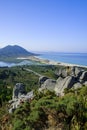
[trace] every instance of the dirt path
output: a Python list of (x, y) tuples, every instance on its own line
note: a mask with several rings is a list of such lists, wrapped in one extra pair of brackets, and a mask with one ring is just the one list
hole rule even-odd
[(44, 76), (30, 69), (25, 68), (23, 69), (29, 72), (32, 72), (33, 73), (39, 77)]

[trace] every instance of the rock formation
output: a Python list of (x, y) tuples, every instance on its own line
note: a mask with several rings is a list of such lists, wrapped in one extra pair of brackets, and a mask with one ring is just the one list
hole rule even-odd
[(41, 86), (39, 89), (39, 91), (41, 91), (45, 89), (47, 89), (51, 91), (53, 91), (56, 83), (56, 80), (51, 79), (47, 79)]
[(16, 98), (18, 98), (20, 95), (25, 94), (26, 94), (25, 86), (21, 83), (16, 83), (16, 84), (13, 89), (13, 99)]
[(76, 83), (75, 77), (71, 76), (67, 76), (67, 77), (61, 80), (60, 81), (59, 83), (57, 79), (57, 81), (54, 89), (56, 93), (56, 94), (63, 93), (63, 92), (65, 88), (70, 88), (68, 89), (73, 88), (71, 87), (75, 84), (73, 83)]
[(30, 101), (30, 99), (32, 99), (34, 95), (33, 96), (33, 91), (32, 91), (28, 93), (26, 93), (25, 87), (22, 83), (18, 83), (14, 86), (13, 91), (13, 95), (12, 100), (9, 101), (10, 106), (9, 104), (10, 108), (9, 109), (9, 113), (11, 113), (17, 108), (21, 105), (20, 104), (26, 101)]
[(41, 85), (49, 78), (45, 76), (41, 76), (39, 79), (40, 86)]
[(87, 83), (87, 71), (86, 71), (83, 69), (79, 67), (77, 67), (73, 66), (75, 67), (70, 67), (62, 68), (62, 69), (60, 68), (57, 73), (58, 79), (56, 81), (52, 79), (49, 79), (45, 77), (45, 82), (43, 79), (43, 83), (42, 83), (40, 88), (39, 89), (41, 92), (43, 89), (54, 90), (57, 95), (64, 95), (64, 90), (65, 88), (72, 89), (70, 88), (77, 89), (83, 86), (84, 84), (86, 87)]

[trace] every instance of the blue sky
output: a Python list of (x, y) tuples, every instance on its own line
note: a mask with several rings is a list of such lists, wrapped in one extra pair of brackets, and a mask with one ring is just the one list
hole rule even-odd
[(28, 50), (33, 51), (46, 51), (67, 52), (87, 52), (87, 0), (0, 0), (0, 48), (10, 44), (12, 45), (16, 44), (21, 46)]

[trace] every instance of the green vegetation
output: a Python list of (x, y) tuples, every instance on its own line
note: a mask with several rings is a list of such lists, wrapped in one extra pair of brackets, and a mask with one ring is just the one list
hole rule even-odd
[(58, 77), (57, 78), (56, 72), (61, 68), (65, 68), (61, 66), (47, 65), (38, 65), (40, 66), (35, 65), (37, 66), (33, 65), (31, 66), (27, 66), (27, 68), (28, 68), (35, 71), (36, 72), (37, 72), (43, 75), (53, 79), (57, 79)]
[(56, 66), (48, 66), (42, 65), (44, 66), (22, 66), (7, 68), (9, 67), (5, 68), (7, 67), (3, 68), (0, 68), (0, 101), (1, 105), (5, 102), (9, 101), (11, 99), (12, 95), (13, 86), (17, 83), (19, 82), (23, 83), (26, 87), (26, 91), (28, 92), (32, 90), (33, 88), (34, 90), (37, 89), (39, 87), (39, 83), (38, 80), (40, 78), (31, 72), (26, 71), (24, 68), (28, 68), (33, 70), (39, 73), (52, 78), (56, 78), (56, 75), (54, 70), (58, 69), (57, 68)]
[[(51, 77), (55, 79), (57, 78), (55, 73), (59, 68), (56, 66), (21, 66), (23, 67), (4, 68), (0, 68), (0, 130), (10, 130), (52, 130), (50, 129), (55, 130), (53, 129), (59, 130), (60, 127), (60, 130), (87, 130), (87, 87), (83, 87), (76, 90), (70, 89), (71, 90), (66, 89), (65, 91), (65, 95), (62, 97), (57, 97), (54, 92), (51, 92), (47, 90), (45, 90), (42, 92), (38, 92), (37, 89), (39, 87), (38, 78), (40, 77), (35, 76), (32, 72), (28, 72), (23, 68), (28, 68), (39, 73), (49, 77)], [(33, 89), (34, 91), (34, 96), (33, 100), (24, 103), (11, 114), (8, 113), (8, 100), (10, 100), (12, 95), (12, 89), (16, 82), (22, 82), (26, 86), (26, 90), (29, 91)]]
[(35, 95), (34, 99), (30, 102), (26, 102), (23, 104), (17, 109), (15, 111), (12, 115), (9, 115), (9, 120), (7, 121), (8, 125), (12, 125), (12, 130), (42, 130), (54, 128), (57, 130), (59, 128), (61, 128), (61, 130), (86, 130), (87, 128), (87, 91), (87, 87), (83, 87), (75, 91), (67, 92), (68, 93), (64, 95), (66, 96), (61, 97), (57, 97), (54, 93), (47, 90), (46, 89), (43, 93), (35, 91)]

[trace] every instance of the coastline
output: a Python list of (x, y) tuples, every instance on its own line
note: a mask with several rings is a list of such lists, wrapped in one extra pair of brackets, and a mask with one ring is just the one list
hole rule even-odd
[(74, 67), (77, 66), (75, 67), (87, 68), (87, 66), (74, 64), (67, 63), (54, 61), (53, 60), (49, 60), (41, 58), (40, 58), (37, 56), (31, 56), (27, 57), (19, 57), (16, 59), (29, 60), (39, 62), (43, 64), (49, 65), (53, 65), (66, 66)]

